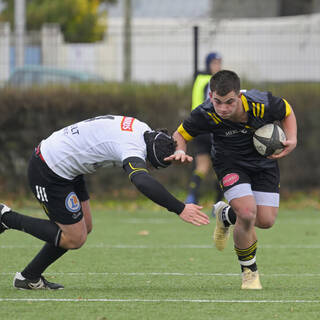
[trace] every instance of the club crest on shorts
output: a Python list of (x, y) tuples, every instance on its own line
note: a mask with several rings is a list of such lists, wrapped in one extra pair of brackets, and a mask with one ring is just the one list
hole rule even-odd
[(73, 213), (77, 212), (79, 211), (81, 207), (80, 202), (75, 192), (70, 192), (66, 198), (65, 203), (65, 207), (66, 205), (67, 210)]
[(226, 187), (230, 186), (236, 183), (239, 179), (239, 175), (236, 173), (232, 173), (225, 175), (222, 180), (223, 186)]

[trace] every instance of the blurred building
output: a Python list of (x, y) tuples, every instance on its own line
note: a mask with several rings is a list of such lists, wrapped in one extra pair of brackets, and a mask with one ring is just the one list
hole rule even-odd
[[(132, 0), (131, 21), (131, 80), (143, 82), (167, 82), (184, 83), (192, 80), (193, 72), (193, 54), (194, 50), (193, 27), (199, 26), (199, 48), (198, 63), (201, 70), (204, 66), (204, 59), (209, 51), (219, 51), (223, 57), (223, 67), (235, 70), (243, 77), (253, 81), (320, 81), (320, 14), (310, 12), (319, 11), (320, 0), (258, 0), (161, 0)], [(101, 6), (101, 10), (108, 10), (107, 30), (103, 41), (92, 44), (74, 44), (66, 43), (57, 25), (44, 25), (41, 32), (28, 33), (25, 40), (25, 60), (27, 64), (41, 64), (47, 66), (88, 72), (96, 74), (108, 81), (123, 81), (125, 60), (124, 39), (124, 10), (125, 0), (118, 0), (117, 4)], [(14, 68), (13, 32), (6, 23), (0, 26), (0, 83), (6, 81)]]
[[(132, 18), (150, 18), (154, 19), (165, 18), (189, 18), (210, 17), (210, 10), (213, 0), (160, 0), (131, 0), (132, 14)], [(105, 8), (108, 12), (108, 16), (112, 18), (119, 18), (123, 16), (124, 8), (125, 4), (125, 0), (117, 0), (117, 3), (115, 4), (102, 5), (102, 9)]]
[[(160, 0), (132, 0), (132, 16), (135, 18), (186, 18), (211, 17), (216, 19), (245, 18), (272, 17), (311, 14), (320, 12), (320, 0), (231, 0)], [(103, 5), (103, 8), (107, 9), (109, 17), (122, 17), (125, 0), (118, 0), (116, 4)]]
[(310, 14), (320, 12), (320, 0), (270, 0), (266, 1), (252, 0), (212, 0), (211, 15), (212, 17), (217, 19), (244, 18), (256, 18), (260, 17), (262, 18), (271, 17), (286, 16)]
[[(199, 67), (204, 68), (203, 61), (208, 52), (214, 50), (218, 51), (223, 55), (224, 67), (236, 70), (244, 77), (253, 81), (320, 81), (320, 61), (320, 15), (310, 13), (319, 11), (320, 0), (271, 0), (267, 1), (249, 0), (174, 1), (166, 0), (160, 2), (155, 0), (133, 0), (132, 5), (132, 79), (138, 81), (165, 81), (182, 82), (192, 78), (193, 68), (193, 39), (192, 26), (199, 26)], [(123, 20), (121, 15), (125, 0), (119, 0), (116, 6), (108, 6), (109, 17), (107, 34), (110, 38), (116, 36), (118, 40), (119, 50), (123, 42)], [(117, 74), (121, 79), (123, 71), (121, 62)]]

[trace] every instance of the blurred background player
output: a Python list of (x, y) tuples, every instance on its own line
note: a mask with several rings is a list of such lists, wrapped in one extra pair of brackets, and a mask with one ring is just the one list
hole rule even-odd
[[(203, 134), (194, 138), (192, 142), (193, 143), (194, 161), (195, 165), (189, 183), (188, 195), (185, 201), (186, 204), (191, 203), (198, 204), (199, 200), (199, 194), (201, 182), (205, 178), (209, 171), (211, 166), (211, 158), (210, 156), (212, 144), (211, 138), (211, 134)], [(220, 54), (216, 52), (212, 52), (207, 55), (205, 62), (206, 66), (205, 72), (199, 72), (194, 82), (192, 93), (192, 106), (191, 110), (193, 110), (209, 98), (210, 87), (209, 84), (211, 76), (221, 70), (222, 62), (222, 58)], [(216, 198), (215, 202), (222, 200), (223, 196), (218, 180), (215, 179)]]

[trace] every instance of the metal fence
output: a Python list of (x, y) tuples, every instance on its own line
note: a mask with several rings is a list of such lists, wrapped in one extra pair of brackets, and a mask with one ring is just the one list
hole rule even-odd
[[(254, 82), (265, 82), (320, 81), (320, 14), (315, 15), (276, 18), (223, 20), (217, 21), (206, 19), (197, 20), (183, 19), (147, 19), (137, 18), (132, 21), (131, 36), (131, 72), (133, 81), (146, 82), (167, 82), (184, 83), (192, 80), (193, 73), (193, 29), (195, 25), (199, 26), (199, 68), (203, 68), (206, 54), (211, 51), (217, 51), (223, 56), (223, 68), (235, 70), (242, 77)], [(124, 30), (123, 19), (108, 19), (108, 27), (103, 41), (92, 44), (70, 44), (65, 42), (58, 26), (54, 25), (47, 25), (38, 33), (28, 34), (25, 40), (25, 64), (36, 64), (97, 74), (107, 81), (123, 81), (124, 67)], [(8, 25), (1, 25), (0, 30), (0, 83), (5, 83), (14, 70), (14, 39)]]

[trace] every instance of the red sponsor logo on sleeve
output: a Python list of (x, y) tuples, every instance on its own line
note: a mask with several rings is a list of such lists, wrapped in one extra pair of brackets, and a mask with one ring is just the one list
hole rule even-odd
[(223, 177), (222, 182), (224, 187), (227, 187), (232, 185), (236, 183), (239, 179), (239, 175), (235, 173), (230, 173)]
[(133, 131), (132, 126), (135, 119), (136, 118), (128, 117), (123, 117), (122, 121), (121, 122), (121, 130), (124, 131)]

